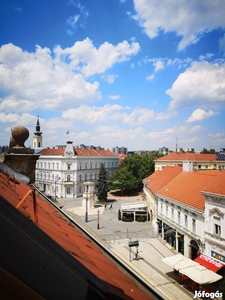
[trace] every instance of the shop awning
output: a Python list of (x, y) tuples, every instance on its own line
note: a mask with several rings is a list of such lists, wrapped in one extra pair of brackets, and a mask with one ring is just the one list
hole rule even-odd
[(224, 267), (225, 267), (225, 264), (216, 260), (215, 259), (204, 254), (201, 254), (201, 255), (197, 257), (197, 258), (193, 260), (196, 262), (197, 262), (208, 269), (213, 271), (216, 272), (220, 269)]

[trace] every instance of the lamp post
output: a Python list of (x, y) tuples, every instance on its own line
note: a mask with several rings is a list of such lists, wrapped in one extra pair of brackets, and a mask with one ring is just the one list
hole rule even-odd
[(88, 222), (88, 184), (86, 187), (86, 207), (85, 218), (85, 222)]
[(99, 212), (100, 212), (98, 208), (97, 212), (98, 214), (98, 218), (97, 229), (100, 229), (99, 224)]

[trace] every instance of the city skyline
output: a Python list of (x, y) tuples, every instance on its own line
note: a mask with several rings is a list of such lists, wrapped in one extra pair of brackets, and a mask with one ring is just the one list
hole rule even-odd
[(155, 149), (166, 147), (173, 150), (176, 145), (184, 149), (190, 147), (198, 151), (212, 148), (218, 151), (225, 146), (225, 19), (225, 2), (221, 0), (178, 1), (134, 0), (99, 0), (97, 6), (95, 1), (61, 1), (10, 1), (2, 0), (0, 16), (1, 23), (0, 52), (0, 134), (1, 145), (8, 145), (12, 127), (20, 125), (27, 127), (31, 134), (25, 146), (31, 146), (37, 118), (39, 116), (44, 148), (66, 143), (69, 138), (74, 144), (97, 145), (111, 149), (117, 145), (126, 147), (131, 151)]

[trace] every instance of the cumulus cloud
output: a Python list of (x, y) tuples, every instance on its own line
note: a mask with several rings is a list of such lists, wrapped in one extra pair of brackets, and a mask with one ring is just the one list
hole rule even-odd
[(200, 62), (193, 62), (190, 68), (186, 69), (185, 72), (181, 73), (173, 84), (171, 89), (169, 89), (165, 92), (172, 98), (169, 107), (170, 110), (182, 109), (181, 108), (198, 106), (208, 108), (218, 108), (225, 107), (225, 64), (221, 65), (215, 64), (211, 64), (205, 61)]
[(104, 73), (107, 69), (111, 68), (114, 64), (124, 62), (130, 59), (131, 55), (135, 55), (140, 51), (140, 46), (137, 42), (133, 42), (130, 44), (126, 41), (119, 43), (115, 46), (107, 42), (105, 42), (97, 49), (89, 38), (84, 39), (86, 40), (80, 41), (75, 43), (72, 47), (63, 49), (58, 45), (54, 50), (58, 62), (63, 61), (63, 60), (69, 62), (69, 65), (72, 70), (82, 73), (84, 76), (88, 77), (94, 74), (99, 74)]
[(206, 111), (202, 109), (196, 109), (192, 114), (185, 122), (188, 123), (199, 121), (201, 121), (209, 118), (213, 116), (218, 114), (218, 113), (211, 110), (210, 111)]
[(177, 112), (173, 112), (175, 111), (163, 113), (158, 113), (153, 110), (142, 108), (137, 107), (132, 110), (128, 107), (124, 107), (120, 105), (115, 105), (117, 104), (111, 105), (108, 104), (101, 107), (90, 106), (82, 105), (77, 108), (67, 110), (62, 113), (62, 117), (66, 119), (74, 119), (75, 115), (77, 121), (81, 121), (85, 123), (90, 123), (110, 121), (119, 121), (125, 124), (133, 125), (135, 124), (142, 125), (149, 122), (156, 121), (167, 120), (175, 116)]
[(191, 44), (197, 43), (198, 41), (205, 32), (209, 32), (219, 27), (224, 28), (225, 26), (225, 6), (223, 0), (217, 0), (213, 1), (209, 0), (199, 1), (193, 1), (185, 0), (181, 1), (173, 0), (169, 1), (165, 0), (157, 1), (159, 0), (134, 0), (136, 14), (134, 17), (144, 29), (146, 33), (150, 38), (158, 37), (160, 29), (166, 32), (175, 32), (177, 35), (182, 37), (178, 47), (180, 51)]
[[(76, 42), (73, 46), (64, 49), (58, 46), (51, 52), (50, 49), (37, 46), (35, 52), (29, 53), (12, 44), (3, 45), (0, 49), (0, 90), (5, 96), (1, 107), (7, 111), (15, 112), (22, 104), (25, 111), (31, 109), (33, 110), (40, 107), (47, 110), (52, 110), (70, 107), (75, 107), (83, 103), (89, 103), (102, 98), (99, 88), (99, 83), (95, 81), (91, 83), (87, 81), (86, 77), (98, 73), (102, 73), (115, 64), (129, 60), (130, 56), (135, 55), (139, 50), (139, 43), (134, 43), (130, 44), (125, 41), (115, 46), (108, 43), (103, 43), (97, 50), (88, 38), (83, 41)], [(6, 99), (9, 100), (6, 104)]]

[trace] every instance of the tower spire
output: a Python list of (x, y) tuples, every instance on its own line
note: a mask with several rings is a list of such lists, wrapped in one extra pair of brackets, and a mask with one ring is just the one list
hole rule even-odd
[(40, 127), (39, 114), (37, 117), (36, 127), (36, 131), (34, 132), (33, 141), (33, 148), (38, 148), (42, 147), (42, 133), (40, 129)]

